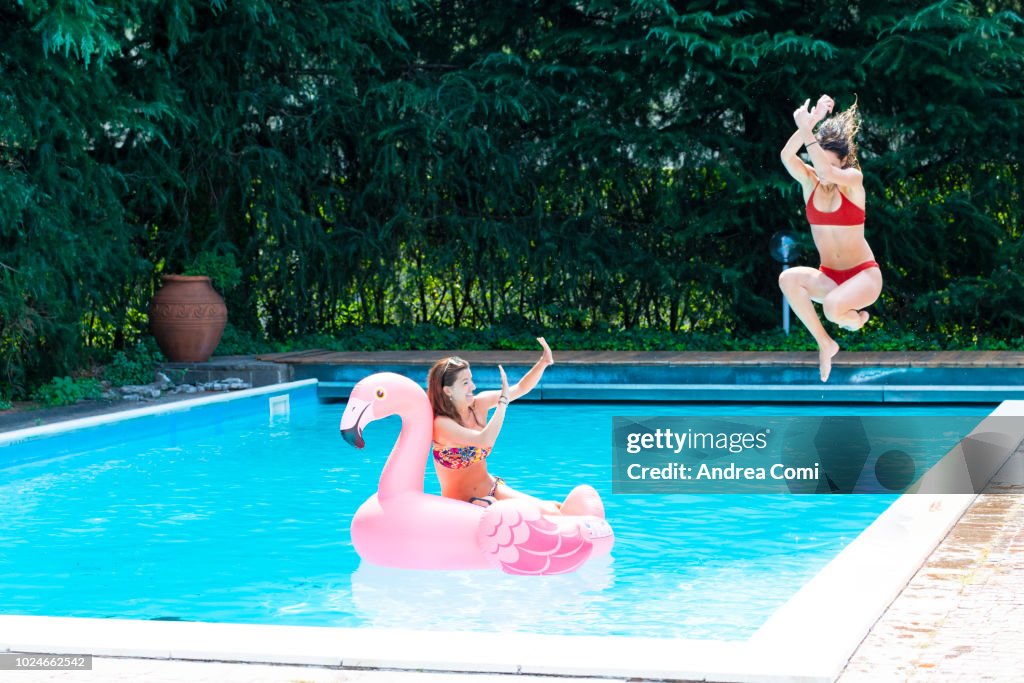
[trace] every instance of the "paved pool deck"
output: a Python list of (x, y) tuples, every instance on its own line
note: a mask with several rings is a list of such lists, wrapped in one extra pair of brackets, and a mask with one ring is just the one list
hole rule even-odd
[[(1018, 449), (986, 491), (977, 498), (869, 632), (838, 679), (840, 683), (888, 681), (1020, 681), (1024, 670), (1024, 531), (1024, 445)], [(67, 681), (82, 683), (113, 681), (196, 682), (325, 683), (542, 683), (561, 680), (582, 683), (626, 683), (627, 679), (359, 670), (142, 659), (96, 658), (92, 671), (30, 671), (4, 672), (1, 680), (22, 682)], [(111, 404), (98, 409), (105, 412), (138, 406)], [(54, 412), (34, 418), (51, 422), (61, 419)], [(1001, 360), (1005, 363), (1024, 362), (1016, 353)], [(0, 431), (15, 428), (0, 423)], [(980, 362), (980, 356), (962, 362)], [(995, 364), (984, 367), (1020, 367)]]

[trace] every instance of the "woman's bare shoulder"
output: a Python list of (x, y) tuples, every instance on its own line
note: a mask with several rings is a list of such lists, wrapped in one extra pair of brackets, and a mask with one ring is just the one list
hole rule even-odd
[(441, 414), (442, 415), (435, 415), (433, 423), (435, 427), (461, 426), (456, 420), (449, 416)]

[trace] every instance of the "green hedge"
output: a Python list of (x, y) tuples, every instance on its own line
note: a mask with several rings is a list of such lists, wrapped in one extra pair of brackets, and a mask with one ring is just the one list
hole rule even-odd
[[(609, 330), (580, 332), (538, 329), (534, 330), (499, 326), (482, 329), (442, 329), (431, 326), (351, 327), (336, 335), (308, 335), (285, 342), (258, 340), (233, 330), (225, 334), (216, 355), (243, 355), (304, 350), (318, 348), (341, 351), (434, 350), (538, 350), (536, 336), (544, 336), (554, 350), (675, 351), (812, 351), (817, 349), (812, 337), (795, 320), (789, 336), (778, 330), (739, 337), (723, 334), (690, 333), (674, 334), (656, 330)], [(870, 322), (866, 331), (854, 332), (837, 331), (836, 338), (845, 351), (1023, 350), (1024, 337), (1008, 340), (992, 336), (968, 336), (924, 335), (906, 331), (872, 331)]]

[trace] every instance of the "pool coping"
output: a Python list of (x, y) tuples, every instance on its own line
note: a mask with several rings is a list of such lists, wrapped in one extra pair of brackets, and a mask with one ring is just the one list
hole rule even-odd
[[(864, 385), (722, 384), (677, 384), (597, 383), (585, 384), (540, 382), (528, 396), (520, 397), (519, 401), (612, 401), (675, 402), (785, 402), (897, 403), (997, 403), (1007, 400), (1024, 400), (1024, 385)], [(320, 380), (317, 393), (321, 400), (347, 399), (356, 381), (326, 381)]]
[[(988, 403), (1024, 399), (1024, 351), (842, 352), (833, 359), (833, 373), (826, 384), (819, 381), (817, 352), (557, 351), (556, 362), (524, 400), (735, 402)], [(536, 361), (536, 351), (468, 350), (337, 352), (319, 348), (294, 352), (255, 355), (256, 363), (275, 363), (288, 367), (291, 377), (314, 377), (320, 380), (318, 395), (322, 400), (345, 399), (358, 379), (375, 372), (392, 371), (424, 382), (427, 370), (436, 359), (455, 354), (471, 362), (478, 386), (497, 386), (497, 364), (503, 364), (513, 381)]]
[[(332, 667), (558, 675), (757, 682), (834, 680), (869, 629), (976, 497), (962, 494), (903, 495), (744, 642), (595, 636), (557, 636), (522, 633), (427, 632), (396, 629), (311, 627), (19, 616), (0, 615), (0, 651), (15, 652), (327, 666)], [(274, 386), (94, 417), (20, 431), (49, 433), (158, 413), (173, 412), (234, 397), (284, 391), (288, 385)], [(1024, 416), (1024, 401), (1001, 404), (991, 416)], [(876, 558), (898, 556), (902, 561), (879, 564)], [(295, 383), (305, 387), (315, 379)]]
[(37, 438), (72, 430), (99, 426), (116, 422), (154, 415), (160, 415), (187, 411), (201, 406), (228, 402), (240, 398), (253, 397), (267, 394), (287, 392), (304, 387), (317, 385), (316, 379), (303, 379), (290, 382), (242, 390), (218, 393), (194, 398), (130, 409), (119, 409), (115, 411), (36, 426), (18, 428), (7, 431), (0, 431), (0, 446), (13, 442)]

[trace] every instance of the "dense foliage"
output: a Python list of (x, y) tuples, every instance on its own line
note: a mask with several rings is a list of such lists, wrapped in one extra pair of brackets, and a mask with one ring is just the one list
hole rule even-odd
[(777, 0), (763, 3), (582, 0), (496, 3), (370, 0), (360, 2), (184, 0), (23, 0), (0, 7), (0, 371), (7, 397), (82, 364), (88, 356), (126, 349), (146, 334), (146, 309), (160, 275), (204, 263), (238, 264), (242, 278), (226, 295), (236, 337), (276, 343), (375, 328), (458, 330), (527, 329), (604, 344), (618, 333), (666, 340), (748, 338), (778, 325), (777, 264), (768, 257), (768, 238), (781, 229), (807, 237), (797, 189), (777, 160), (797, 103), (827, 91), (845, 108), (857, 99), (865, 120), (861, 154), (869, 194), (868, 235), (886, 278), (886, 291), (864, 336), (989, 339), (1008, 344), (1024, 335), (1024, 254), (1020, 117), (1024, 102), (1024, 23), (1020, 1)]
[[(534, 331), (521, 327), (499, 324), (481, 329), (441, 327), (436, 325), (418, 324), (413, 325), (377, 327), (352, 326), (332, 335), (312, 334), (276, 342), (254, 339), (230, 328), (217, 350), (225, 355), (242, 355), (320, 349), (343, 351), (417, 350), (427, 349), (446, 350), (496, 349), (536, 351), (538, 347)], [(635, 328), (631, 330), (546, 330), (545, 337), (557, 355), (567, 350), (666, 351), (810, 351), (818, 349), (815, 341), (803, 327), (796, 325), (788, 336), (779, 328), (742, 336), (723, 332), (715, 333), (689, 332), (682, 334), (654, 328)], [(837, 330), (834, 335), (845, 351), (1007, 350), (1024, 348), (1024, 337), (1006, 339), (988, 335), (965, 335), (955, 338), (941, 333), (927, 334), (879, 329), (869, 335)], [(151, 361), (150, 372), (157, 361)]]

